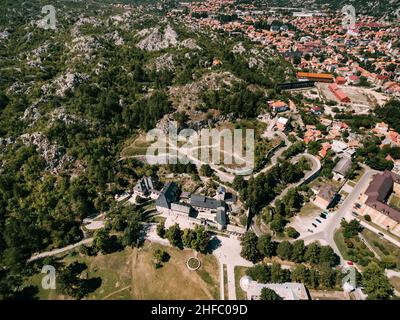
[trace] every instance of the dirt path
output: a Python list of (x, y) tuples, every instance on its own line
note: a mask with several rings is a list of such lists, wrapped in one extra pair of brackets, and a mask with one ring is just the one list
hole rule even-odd
[(102, 298), (102, 300), (105, 300), (112, 296), (113, 296), (113, 295), (128, 289), (132, 286), (130, 285), (128, 286), (127, 286), (118, 290), (115, 291), (109, 294)]
[(138, 256), (138, 250), (137, 248), (133, 248), (132, 252), (131, 265), (131, 295), (138, 299), (142, 299), (142, 297), (140, 295), (140, 290), (137, 292), (134, 291), (134, 273)]
[(90, 244), (93, 240), (95, 238), (91, 237), (93, 238), (88, 238), (81, 241), (77, 243), (69, 245), (65, 247), (56, 249), (50, 251), (44, 252), (37, 254), (33, 255), (28, 261), (29, 262), (44, 258), (45, 257), (53, 256), (59, 254), (73, 249), (78, 247), (82, 245)]

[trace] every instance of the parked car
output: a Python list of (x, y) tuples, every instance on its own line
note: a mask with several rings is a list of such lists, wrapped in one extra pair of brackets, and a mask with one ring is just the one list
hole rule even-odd
[(320, 221), (317, 217), (316, 220), (315, 218), (316, 222), (321, 223), (321, 219)]
[(384, 237), (384, 234), (382, 232), (378, 232), (378, 234), (380, 237)]
[(317, 227), (317, 225), (313, 223), (312, 224), (316, 229)]
[(320, 216), (321, 218), (326, 219), (327, 218), (326, 215), (327, 214), (321, 213)]
[(358, 213), (353, 211), (352, 214), (353, 216), (357, 217), (360, 215)]
[(354, 208), (358, 208), (357, 209), (361, 208), (361, 205), (359, 203), (355, 203)]
[(355, 264), (351, 261), (347, 261), (347, 264), (351, 266), (352, 266)]
[(313, 233), (314, 231), (310, 229), (309, 229), (306, 231)]

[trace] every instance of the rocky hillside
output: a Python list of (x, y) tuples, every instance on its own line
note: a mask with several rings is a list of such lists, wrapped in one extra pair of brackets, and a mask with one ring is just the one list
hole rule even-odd
[(133, 160), (120, 161), (120, 154), (125, 142), (141, 132), (163, 125), (165, 119), (179, 119), (195, 129), (207, 125), (209, 120), (216, 122), (243, 117), (255, 117), (267, 98), (276, 95), (275, 84), (293, 77), (293, 69), (277, 55), (243, 39), (239, 41), (226, 35), (209, 30), (193, 30), (178, 20), (167, 18), (166, 11), (171, 4), (165, 1), (161, 5), (148, 1), (126, 1), (123, 5), (108, 1), (56, 1), (56, 29), (43, 29), (41, 8), (48, 2), (43, 0), (4, 0), (0, 9), (0, 269), (10, 271), (35, 252), (63, 246), (82, 239), (82, 220), (89, 215), (112, 210), (117, 206), (113, 196), (132, 187), (139, 177), (156, 171), (157, 167), (148, 167)]

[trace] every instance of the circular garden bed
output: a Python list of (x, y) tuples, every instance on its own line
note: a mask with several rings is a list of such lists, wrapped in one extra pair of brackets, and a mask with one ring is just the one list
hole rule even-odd
[(190, 257), (192, 258), (189, 258), (187, 262), (186, 263), (186, 264), (188, 268), (188, 269), (193, 271), (198, 269), (199, 268), (201, 264), (199, 259), (195, 257)]

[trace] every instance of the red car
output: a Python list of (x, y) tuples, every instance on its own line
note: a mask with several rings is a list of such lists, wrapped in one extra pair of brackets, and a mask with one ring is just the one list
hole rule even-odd
[(354, 265), (352, 261), (347, 261), (347, 264), (351, 266), (353, 266)]

